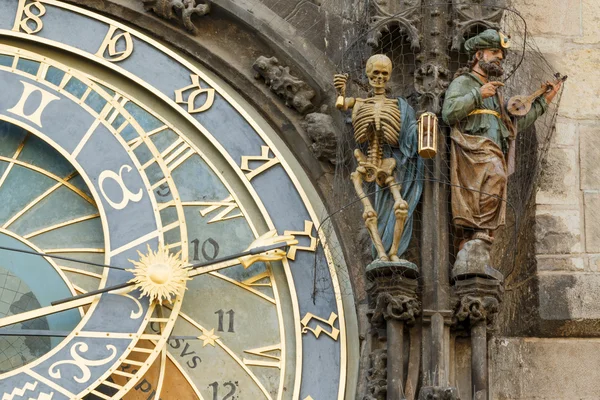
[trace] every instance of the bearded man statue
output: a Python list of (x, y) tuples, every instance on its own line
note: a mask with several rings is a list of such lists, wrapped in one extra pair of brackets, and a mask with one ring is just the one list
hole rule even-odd
[(561, 83), (544, 83), (548, 90), (545, 94), (534, 101), (530, 111), (524, 116), (512, 120), (508, 115), (505, 102), (498, 90), (504, 84), (498, 81), (504, 73), (502, 65), (510, 45), (508, 37), (494, 29), (488, 29), (465, 42), (465, 49), (473, 58), (468, 68), (459, 70), (446, 92), (442, 114), (443, 119), (451, 128), (451, 168), (450, 168), (453, 222), (460, 238), (459, 249), (473, 241), (469, 246), (478, 245), (490, 246), (496, 229), (505, 224), (508, 170), (507, 165), (507, 156), (516, 134), (530, 127), (545, 111), (561, 87)]

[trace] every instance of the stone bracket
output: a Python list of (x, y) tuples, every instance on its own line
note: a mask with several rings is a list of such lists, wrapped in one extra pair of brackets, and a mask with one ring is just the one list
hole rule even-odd
[(211, 6), (210, 0), (142, 0), (144, 7), (147, 11), (152, 11), (161, 17), (168, 20), (173, 19), (179, 20), (187, 30), (195, 34), (197, 30), (192, 21), (192, 15), (202, 16), (206, 15), (210, 12)]
[(262, 78), (271, 91), (284, 100), (287, 106), (294, 109), (303, 115), (314, 110), (314, 106), (312, 101), (316, 94), (315, 90), (302, 80), (294, 76), (290, 72), (290, 68), (286, 66), (282, 66), (276, 57), (271, 57), (259, 56), (252, 66), (256, 73), (255, 78), (259, 79)]

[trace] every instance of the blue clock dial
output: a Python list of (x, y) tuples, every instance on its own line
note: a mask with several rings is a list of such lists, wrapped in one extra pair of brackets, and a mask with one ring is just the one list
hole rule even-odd
[[(58, 152), (38, 138), (22, 128), (0, 120), (0, 201), (3, 205), (0, 215), (0, 246), (9, 248), (49, 254), (68, 256), (97, 261), (103, 261), (104, 243), (103, 233), (96, 205), (79, 174)], [(67, 262), (61, 263), (28, 254), (3, 250), (0, 259), (0, 315), (4, 317), (47, 306), (56, 299), (73, 295), (79, 290), (90, 290), (98, 288), (97, 282), (90, 284), (79, 279)], [(12, 336), (0, 338), (0, 371), (6, 372), (26, 364), (51, 350), (60, 342), (61, 338), (51, 337)], [(70, 331), (81, 321), (82, 311), (74, 309), (8, 326), (9, 330), (41, 330)]]

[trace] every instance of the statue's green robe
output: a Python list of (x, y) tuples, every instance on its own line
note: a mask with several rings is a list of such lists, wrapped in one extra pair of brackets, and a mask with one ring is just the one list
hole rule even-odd
[[(451, 140), (451, 166), (450, 171), (451, 183), (453, 224), (477, 230), (494, 230), (504, 224), (506, 207), (506, 192), (507, 173), (506, 158), (511, 138), (511, 129), (497, 116), (490, 114), (481, 114), (469, 115), (472, 111), (484, 109), (491, 110), (501, 113), (499, 96), (483, 99), (480, 92), (483, 82), (474, 73), (467, 73), (453, 80), (446, 93), (442, 113), (443, 120), (452, 127)], [(525, 116), (516, 120), (516, 131), (519, 132), (528, 128), (547, 110), (547, 104), (543, 96), (535, 100), (529, 113)]]

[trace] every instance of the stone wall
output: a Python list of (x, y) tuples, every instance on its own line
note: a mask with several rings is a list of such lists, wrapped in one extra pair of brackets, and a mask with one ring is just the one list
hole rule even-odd
[(530, 334), (546, 338), (510, 337), (511, 331), (502, 331), (503, 335), (490, 343), (491, 366), (490, 377), (493, 399), (599, 399), (598, 377), (593, 376), (600, 365), (600, 350), (597, 339), (591, 339), (600, 335), (600, 68), (600, 3), (596, 0), (515, 0), (512, 5), (521, 12), (540, 49), (556, 70), (569, 76), (562, 97), (556, 129), (541, 180), (541, 186), (536, 196), (535, 227), (535, 260), (538, 268), (533, 278), (536, 303), (535, 322)]
[[(519, 0), (517, 7), (523, 14), (541, 50), (557, 70), (569, 76), (562, 99), (556, 133), (544, 172), (541, 189), (537, 195), (536, 246), (540, 292), (540, 314), (542, 318), (560, 320), (581, 318), (586, 319), (596, 319), (600, 316), (598, 299), (593, 296), (594, 288), (600, 288), (600, 164), (598, 155), (600, 150), (600, 128), (598, 124), (600, 117), (600, 71), (598, 67), (600, 60), (600, 3), (594, 0), (546, 1), (548, 7), (541, 7), (539, 1)], [(561, 281), (565, 284), (560, 293), (555, 293), (561, 286)]]

